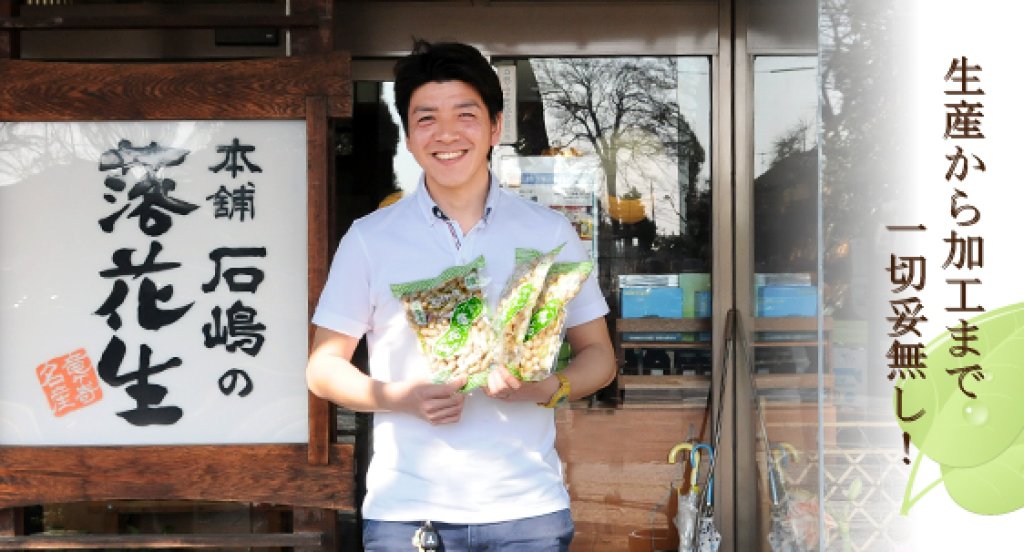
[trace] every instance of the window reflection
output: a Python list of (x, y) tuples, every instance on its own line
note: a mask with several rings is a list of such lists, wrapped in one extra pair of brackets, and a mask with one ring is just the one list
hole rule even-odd
[(618, 274), (653, 274), (710, 271), (710, 184), (706, 150), (709, 144), (710, 102), (709, 61), (701, 57), (636, 57), (628, 58), (537, 58), (506, 61), (515, 68), (517, 119), (515, 141), (495, 149), (498, 163), (523, 165), (523, 158), (554, 156), (576, 159), (573, 170), (587, 173), (596, 208), (594, 222), (600, 282), (607, 293), (616, 290)]
[(801, 56), (756, 57), (754, 65), (755, 78), (754, 93), (755, 115), (754, 131), (755, 251), (755, 272), (760, 273), (811, 272), (815, 270), (816, 256), (817, 148), (817, 65), (816, 58)]
[[(743, 352), (752, 356), (754, 392), (753, 425), (757, 434), (755, 460), (758, 467), (760, 523), (764, 549), (817, 550), (820, 532), (836, 529), (831, 517), (819, 518), (816, 462), (818, 447), (819, 400), (818, 373), (828, 368), (819, 363), (819, 335), (824, 336), (825, 361), (833, 322), (827, 317), (819, 328), (818, 307), (818, 228), (817, 59), (810, 56), (773, 56), (754, 59), (754, 157), (753, 162), (754, 230), (754, 330), (752, 350)], [(825, 423), (835, 422), (835, 407), (824, 403), (821, 412)], [(826, 445), (835, 439), (826, 433)]]

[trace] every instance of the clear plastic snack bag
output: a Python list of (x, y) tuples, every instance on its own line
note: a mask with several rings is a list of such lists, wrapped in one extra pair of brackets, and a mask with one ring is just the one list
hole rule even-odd
[[(498, 303), (495, 330), (500, 343), (499, 354), (499, 361), (508, 367), (514, 359), (517, 344), (521, 342), (528, 330), (531, 315), (543, 289), (544, 282), (549, 269), (563, 246), (560, 246), (545, 254), (528, 250), (517, 249), (516, 268), (506, 282)], [(533, 254), (518, 255), (522, 251), (532, 251)]]
[(392, 285), (391, 289), (394, 296), (403, 302), (407, 318), (418, 339), (421, 351), (428, 359), (432, 382), (443, 383), (463, 375), (467, 376), (467, 382), (461, 391), (469, 391), (485, 383), (492, 364), (495, 360), (495, 341), (484, 293), (485, 283), (480, 275), (485, 259), (481, 255), (469, 264), (450, 267), (434, 278)]
[[(511, 372), (520, 379), (526, 381), (541, 381), (551, 374), (562, 343), (562, 331), (564, 326), (566, 313), (565, 307), (577, 294), (593, 269), (593, 262), (589, 261), (554, 263), (549, 269), (539, 298), (533, 311), (526, 331), (523, 337), (517, 344), (514, 355), (506, 360)], [(540, 254), (531, 250), (519, 250), (516, 257)]]

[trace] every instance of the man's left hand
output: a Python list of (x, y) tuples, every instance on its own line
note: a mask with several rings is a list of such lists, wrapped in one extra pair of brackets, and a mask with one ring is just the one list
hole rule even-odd
[(505, 366), (496, 366), (490, 373), (484, 391), (489, 397), (509, 401), (522, 401), (538, 403), (547, 402), (558, 386), (549, 389), (548, 381), (532, 382), (525, 382), (518, 379)]

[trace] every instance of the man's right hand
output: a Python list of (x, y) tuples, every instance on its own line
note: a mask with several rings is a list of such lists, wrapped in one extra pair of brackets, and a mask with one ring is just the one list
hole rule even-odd
[(465, 400), (465, 394), (458, 391), (467, 382), (464, 376), (446, 383), (441, 384), (419, 381), (396, 382), (389, 385), (395, 404), (394, 409), (423, 419), (434, 425), (457, 423), (460, 419)]
[(358, 338), (323, 328), (317, 328), (311, 355), (306, 372), (309, 389), (317, 396), (349, 409), (359, 412), (373, 412), (390, 411), (407, 413), (436, 425), (459, 422), (466, 395), (458, 390), (466, 384), (466, 377), (443, 384), (435, 384), (426, 380), (393, 382), (388, 383), (370, 378), (351, 363), (352, 354), (359, 342)]

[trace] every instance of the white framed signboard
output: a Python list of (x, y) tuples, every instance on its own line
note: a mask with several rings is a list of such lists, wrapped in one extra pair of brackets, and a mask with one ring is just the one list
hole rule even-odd
[(302, 121), (149, 121), (117, 122), (0, 123), (0, 445), (88, 445), (301, 443), (308, 440), (308, 396), (304, 375), (308, 343), (307, 182), (306, 122)]

